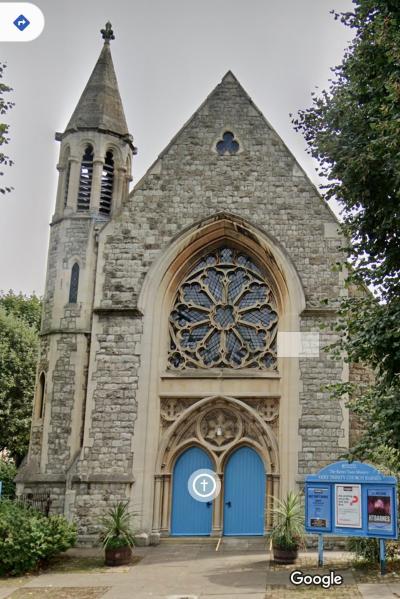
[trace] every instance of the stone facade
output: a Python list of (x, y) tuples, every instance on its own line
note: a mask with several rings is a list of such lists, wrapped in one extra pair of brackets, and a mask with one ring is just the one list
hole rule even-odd
[[(67, 131), (61, 135), (60, 182), (50, 242), (38, 375), (46, 373), (45, 408), (41, 419), (35, 406), (29, 459), (18, 475), (18, 490), (44, 488), (52, 491), (53, 509), (77, 520), (82, 542), (91, 541), (96, 533), (98, 517), (113, 501), (126, 499), (139, 514), (139, 529), (154, 537), (170, 534), (174, 469), (177, 458), (190, 445), (202, 447), (212, 458), (221, 480), (232, 451), (244, 445), (252, 447), (262, 458), (267, 476), (266, 495), (276, 497), (301, 484), (304, 476), (337, 458), (349, 444), (349, 414), (344, 406), (328, 398), (324, 385), (349, 378), (345, 363), (332, 360), (323, 350), (316, 358), (279, 357), (275, 369), (212, 368), (175, 370), (168, 366), (169, 332), (168, 324), (178, 287), (197, 260), (224, 245), (250, 256), (264, 273), (275, 299), (280, 331), (320, 332), (320, 325), (333, 323), (338, 298), (346, 293), (341, 275), (331, 268), (341, 257), (337, 220), (286, 147), (230, 71), (128, 195), (130, 162), (134, 149), (128, 136), (107, 42)], [(88, 142), (94, 147), (93, 177), (89, 211), (76, 211), (82, 151)], [(112, 211), (106, 218), (99, 210), (106, 152), (112, 147), (115, 159)], [(86, 115), (94, 77), (98, 94), (106, 88), (104, 104), (96, 100), (97, 111), (115, 111), (96, 121)], [(78, 302), (68, 303), (71, 267), (76, 261), (80, 268)], [(213, 503), (212, 535), (223, 532), (223, 495)], [(226, 132), (232, 133), (231, 152), (217, 150), (227, 141)], [(328, 327), (321, 336), (322, 347), (333, 339)], [(272, 524), (267, 509), (266, 530)], [(217, 422), (222, 438), (215, 439)]]

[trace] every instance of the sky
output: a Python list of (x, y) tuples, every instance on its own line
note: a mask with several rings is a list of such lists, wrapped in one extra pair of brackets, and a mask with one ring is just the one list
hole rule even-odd
[(327, 88), (332, 66), (341, 63), (344, 50), (351, 40), (351, 31), (334, 19), (330, 11), (345, 11), (353, 7), (350, 0), (166, 0), (35, 0), (45, 16), (45, 29), (38, 39), (25, 43), (1, 43), (0, 59), (7, 62), (4, 81), (15, 90), (9, 95), (16, 105), (4, 120), (10, 124), (10, 143), (5, 149), (15, 163), (0, 183), (12, 185), (15, 191), (0, 199), (0, 290), (44, 294), (49, 226), (55, 203), (59, 144), (54, 138), (55, 131), (64, 131), (102, 48), (100, 30), (109, 19), (112, 23), (116, 39), (112, 43), (112, 53), (128, 125), (139, 151), (133, 162), (133, 184), (138, 181), (166, 145), (228, 71), (232, 71), (295, 156), (315, 184), (319, 184), (315, 163), (307, 154), (303, 137), (294, 131), (289, 114), (310, 106), (312, 90)]

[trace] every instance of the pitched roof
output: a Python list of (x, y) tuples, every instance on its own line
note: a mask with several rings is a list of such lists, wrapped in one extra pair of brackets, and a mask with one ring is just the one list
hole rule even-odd
[(122, 136), (126, 136), (129, 134), (114, 68), (109, 42), (106, 40), (103, 47), (97, 62), (72, 116), (66, 128), (65, 133), (72, 130), (83, 129), (91, 129), (107, 131)]

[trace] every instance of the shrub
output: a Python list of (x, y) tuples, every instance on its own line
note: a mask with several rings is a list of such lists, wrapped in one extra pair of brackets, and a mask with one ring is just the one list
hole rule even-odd
[[(379, 540), (374, 538), (349, 538), (347, 542), (347, 547), (349, 551), (354, 552), (359, 560), (373, 564), (378, 564), (380, 560), (379, 547)], [(387, 560), (392, 560), (398, 557), (399, 543), (395, 541), (385, 541), (385, 551)]]
[(133, 547), (135, 543), (134, 536), (134, 532), (132, 528), (132, 518), (135, 514), (128, 511), (128, 502), (119, 502), (108, 509), (107, 513), (101, 519), (101, 527), (100, 540), (105, 549), (115, 549), (126, 546)]
[(271, 538), (274, 546), (286, 550), (293, 550), (297, 549), (304, 539), (304, 521), (303, 510), (301, 502), (301, 494), (290, 491), (284, 500), (275, 499), (275, 505), (272, 510), (275, 519), (275, 523), (271, 532)]
[(18, 575), (34, 569), (52, 557), (74, 545), (76, 538), (76, 530), (74, 525), (69, 524), (64, 517), (56, 515), (48, 518), (35, 510), (5, 499), (0, 502), (0, 575)]
[(356, 554), (357, 558), (361, 559), (370, 563), (379, 563), (379, 540), (372, 538), (349, 538), (347, 541), (347, 546), (348, 550)]
[(11, 499), (15, 497), (15, 486), (14, 479), (17, 473), (16, 467), (13, 461), (11, 460), (0, 459), (0, 481), (2, 481), (2, 495), (3, 497)]

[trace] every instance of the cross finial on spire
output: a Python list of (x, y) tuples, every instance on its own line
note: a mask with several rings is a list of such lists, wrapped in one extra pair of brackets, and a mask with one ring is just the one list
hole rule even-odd
[(105, 43), (109, 44), (110, 40), (114, 40), (115, 38), (111, 23), (108, 21), (105, 26), (105, 29), (102, 29), (101, 32), (102, 36), (105, 41)]

